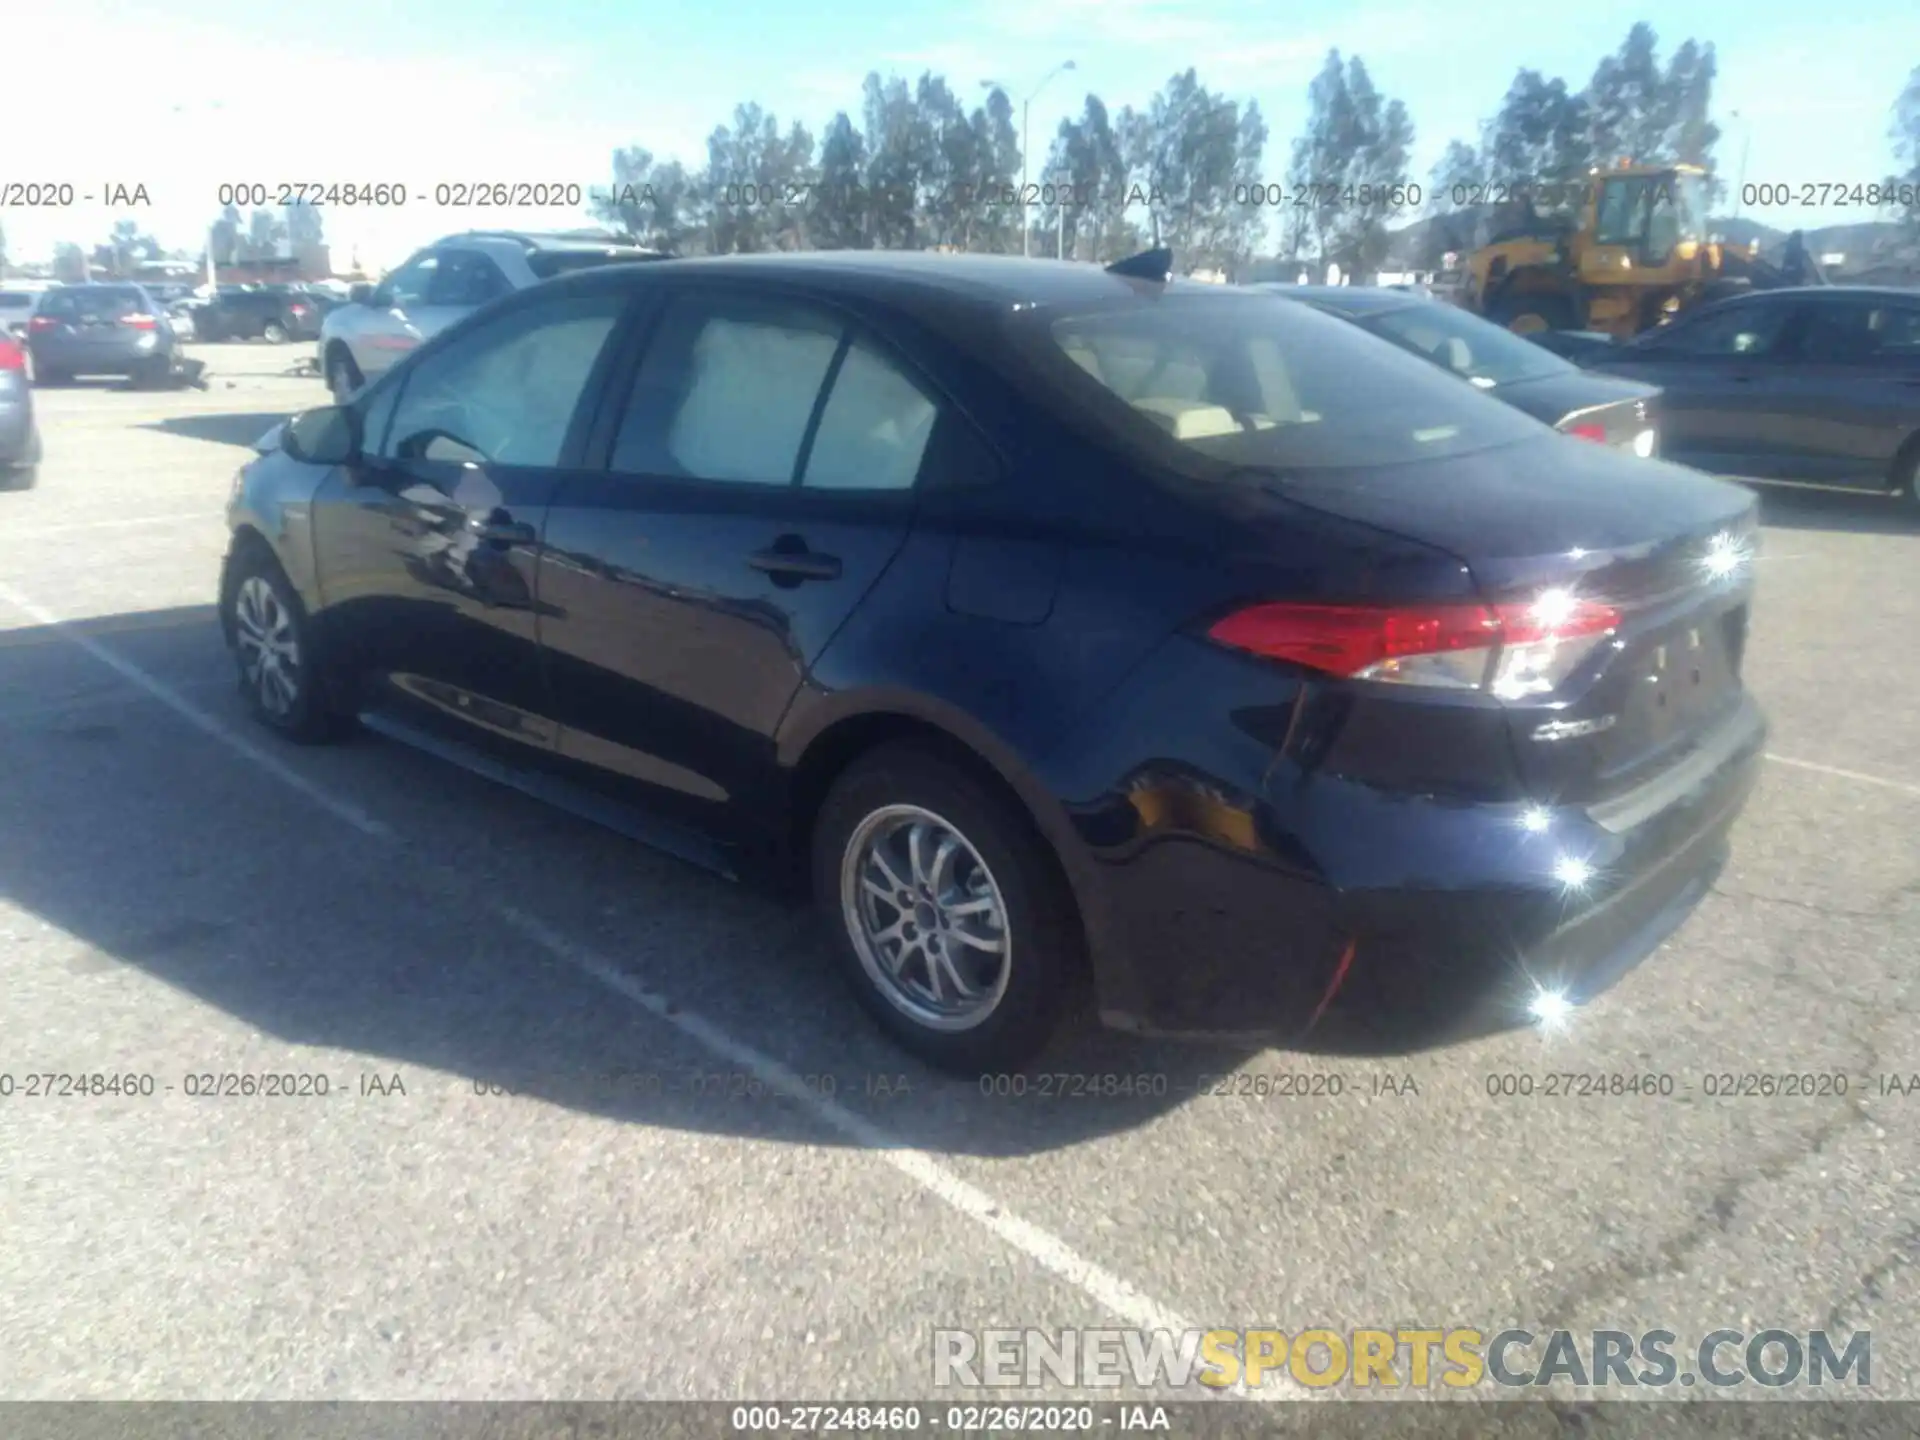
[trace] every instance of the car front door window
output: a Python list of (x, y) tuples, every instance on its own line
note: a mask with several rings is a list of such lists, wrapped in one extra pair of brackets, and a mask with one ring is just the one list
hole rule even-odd
[(459, 463), (546, 467), (559, 465), (566, 438), (589, 377), (625, 302), (618, 294), (572, 296), (511, 312), (456, 344), (424, 358), (406, 378), (379, 454), (392, 461), (445, 460)]
[(510, 292), (511, 287), (492, 260), (483, 254), (457, 251), (441, 253), (425, 299), (428, 305), (476, 309)]
[(1662, 356), (1682, 356), (1709, 359), (1757, 358), (1774, 353), (1791, 311), (1784, 305), (1736, 305), (1651, 337), (1647, 349)]
[(377, 297), (386, 307), (403, 310), (419, 307), (426, 304), (440, 265), (440, 257), (430, 254), (416, 258), (404, 265), (384, 282)]

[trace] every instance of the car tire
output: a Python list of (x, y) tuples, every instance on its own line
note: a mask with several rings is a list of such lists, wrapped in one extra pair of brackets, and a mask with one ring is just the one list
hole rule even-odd
[(364, 382), (364, 378), (350, 354), (343, 349), (337, 348), (328, 354), (325, 378), (329, 391), (336, 404), (345, 404)]
[(38, 475), (37, 464), (30, 463), (25, 465), (0, 467), (0, 490), (23, 491), (33, 489), (37, 483)]
[(276, 322), (270, 320), (261, 328), (261, 338), (270, 343), (278, 345), (286, 343), (289, 337), (286, 329)]
[(1909, 518), (1920, 523), (1920, 436), (1916, 436), (1906, 446), (1896, 469), (1894, 491), (1905, 506)]
[[(833, 784), (819, 812), (811, 839), (815, 898), (833, 931), (843, 968), (862, 1007), (902, 1046), (937, 1069), (969, 1076), (1020, 1069), (1042, 1050), (1061, 1023), (1082, 943), (1076, 912), (1045, 842), (1017, 804), (930, 745), (912, 741), (889, 743), (854, 762)], [(869, 884), (891, 889), (883, 900)]]
[(323, 680), (323, 667), (305, 610), (277, 561), (257, 545), (236, 556), (221, 600), (223, 629), (229, 640), (241, 693), (256, 721), (298, 744), (320, 744), (336, 739), (351, 727), (350, 720), (330, 707)]

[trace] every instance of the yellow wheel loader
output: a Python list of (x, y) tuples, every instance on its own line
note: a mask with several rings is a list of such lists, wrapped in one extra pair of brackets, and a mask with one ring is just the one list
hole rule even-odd
[[(1573, 215), (1557, 220), (1539, 218), (1525, 201), (1526, 217), (1503, 229), (1468, 257), (1459, 304), (1522, 335), (1550, 330), (1593, 332), (1623, 339), (1665, 322), (1691, 306), (1751, 289), (1774, 288), (1795, 282), (1745, 249), (1709, 241), (1705, 227), (1705, 170), (1687, 165), (1652, 166), (1623, 161), (1611, 169), (1590, 171)], [(1809, 266), (1816, 283), (1821, 283), (1817, 267)]]

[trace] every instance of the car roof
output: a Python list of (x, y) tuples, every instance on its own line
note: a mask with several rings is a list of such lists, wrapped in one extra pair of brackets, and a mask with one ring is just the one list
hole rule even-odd
[[(815, 251), (676, 258), (646, 264), (644, 273), (664, 280), (671, 276), (708, 276), (793, 283), (823, 293), (884, 295), (898, 303), (912, 304), (915, 299), (988, 310), (1022, 307), (1095, 305), (1174, 289), (1184, 294), (1247, 298), (1244, 289), (1180, 280), (1164, 283), (1128, 278), (1091, 263), (1007, 256), (909, 251)], [(612, 266), (592, 273), (631, 273), (639, 267)]]
[(637, 255), (656, 255), (662, 253), (613, 236), (597, 236), (575, 232), (534, 232), (487, 230), (477, 230), (445, 235), (428, 249), (465, 244), (506, 244), (523, 253), (599, 253), (612, 250), (630, 251)]
[(1790, 298), (1798, 300), (1840, 299), (1849, 297), (1862, 298), (1898, 299), (1920, 303), (1920, 290), (1908, 287), (1861, 285), (1830, 285), (1793, 287), (1759, 290), (1727, 298), (1722, 304), (1729, 306), (1751, 304), (1770, 298)]

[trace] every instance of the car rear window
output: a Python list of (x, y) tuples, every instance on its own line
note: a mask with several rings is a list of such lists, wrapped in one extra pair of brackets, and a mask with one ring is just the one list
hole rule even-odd
[(145, 313), (147, 307), (143, 296), (138, 290), (126, 287), (66, 287), (49, 295), (40, 306), (42, 313), (58, 316), (76, 316), (87, 319), (116, 320), (126, 315)]
[(1293, 301), (1258, 295), (1183, 295), (1166, 292), (1071, 315), (1031, 311), (1013, 317), (1016, 343), (1057, 398), (1113, 437), (1142, 446), (1177, 466), (1219, 479), (1225, 466), (1287, 471), (1395, 464), (1463, 454), (1535, 438), (1539, 423), (1441, 372), (1430, 363), (1349, 323)]
[(1395, 307), (1357, 317), (1363, 327), (1486, 388), (1574, 373), (1575, 367), (1531, 341), (1443, 302), (1432, 302)]
[(32, 293), (12, 292), (0, 292), (0, 310), (24, 310), (33, 308), (36, 297)]
[(651, 258), (649, 251), (624, 251), (584, 250), (580, 251), (534, 251), (526, 256), (528, 267), (537, 278), (545, 280), (559, 275), (606, 265), (624, 263)]

